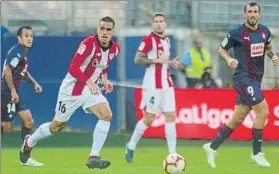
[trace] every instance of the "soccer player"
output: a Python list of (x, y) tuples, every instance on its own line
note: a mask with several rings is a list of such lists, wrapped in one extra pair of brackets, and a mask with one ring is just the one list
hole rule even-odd
[(1, 83), (1, 132), (10, 132), (13, 130), (13, 126), (12, 122), (15, 114), (20, 118), (22, 122), (21, 138), (22, 143), (26, 135), (30, 134), (32, 132), (33, 122), (32, 116), (30, 111), (27, 106), (23, 102), (19, 92), (20, 84), (21, 80), (24, 79), (33, 85), (36, 93), (42, 93), (42, 88), (36, 81), (27, 70), (28, 66), (28, 50), (32, 47), (33, 37), (32, 28), (29, 26), (22, 26), (17, 31), (17, 35), (18, 43), (11, 48), (8, 53), (5, 60), (3, 68), (3, 73)]
[[(242, 123), (251, 109), (255, 111), (256, 115), (252, 130), (252, 140), (253, 152), (251, 155), (251, 161), (262, 167), (271, 167), (271, 164), (266, 159), (262, 151), (263, 135), (263, 130), (267, 116), (268, 118), (269, 112), (268, 105), (264, 97), (260, 87), (264, 71), (264, 64), (265, 54), (272, 59), (274, 66), (279, 65), (279, 60), (272, 50), (271, 39), (271, 34), (269, 30), (266, 26), (259, 24), (260, 12), (260, 6), (255, 2), (249, 2), (244, 8), (245, 23), (230, 31), (223, 41), (219, 50), (219, 54), (225, 59), (229, 67), (235, 70), (233, 77), (233, 84), (234, 88), (238, 94), (236, 101), (235, 109), (232, 118), (222, 126), (217, 135), (212, 141), (211, 143), (208, 143), (203, 146), (207, 156), (207, 161), (212, 168), (216, 168), (215, 161), (216, 151), (220, 146), (230, 135), (238, 125)], [(233, 47), (235, 58), (229, 57), (228, 50)]]
[[(70, 65), (69, 70), (60, 87), (53, 121), (41, 125), (31, 136), (27, 136), (20, 151), (20, 158), (21, 164), (25, 165), (28, 160), (31, 159), (30, 154), (32, 149), (39, 141), (59, 132), (64, 128), (72, 115), (78, 108), (82, 107), (86, 113), (90, 113), (96, 115), (99, 119), (95, 127), (93, 134), (93, 142), (90, 154), (86, 164), (88, 168), (94, 169), (95, 168), (103, 169), (109, 167), (111, 161), (104, 160), (100, 158), (100, 152), (103, 146), (110, 128), (110, 122), (112, 117), (112, 113), (108, 102), (101, 92), (102, 89), (107, 93), (113, 92), (113, 84), (108, 80), (107, 73), (107, 68), (115, 57), (119, 54), (120, 50), (118, 44), (111, 40), (114, 33), (115, 22), (112, 18), (107, 16), (100, 19), (97, 29), (97, 34), (85, 38), (80, 44), (76, 52)], [(103, 88), (99, 88), (98, 83), (101, 78), (104, 84)]]
[(175, 97), (173, 85), (172, 81), (170, 77), (170, 69), (169, 65), (177, 69), (185, 69), (185, 66), (179, 63), (176, 58), (170, 61), (170, 43), (169, 38), (165, 35), (165, 31), (166, 25), (165, 18), (163, 14), (155, 14), (153, 18), (152, 29), (153, 27), (153, 32), (148, 35), (144, 37), (139, 47), (135, 57), (135, 63), (138, 65), (145, 65), (146, 67), (145, 75), (143, 81), (143, 96), (141, 104), (141, 109), (145, 109), (145, 114), (143, 119), (138, 122), (136, 126), (132, 136), (130, 140), (126, 146), (126, 162), (131, 163), (133, 159), (133, 154), (136, 148), (136, 146), (145, 131), (155, 118), (156, 113), (162, 112), (166, 118), (166, 123), (165, 128), (166, 136), (169, 152), (171, 154), (176, 152), (176, 140), (175, 107)]

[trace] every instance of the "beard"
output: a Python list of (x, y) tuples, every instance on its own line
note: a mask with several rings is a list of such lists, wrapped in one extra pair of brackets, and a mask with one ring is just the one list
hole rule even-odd
[(251, 26), (255, 26), (258, 22), (258, 20), (251, 20), (247, 19), (247, 23)]

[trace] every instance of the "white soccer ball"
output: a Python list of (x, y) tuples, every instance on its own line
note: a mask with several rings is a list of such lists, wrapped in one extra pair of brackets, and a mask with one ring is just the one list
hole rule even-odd
[(170, 154), (167, 156), (166, 157), (163, 162), (163, 167), (166, 173), (171, 174), (181, 174), (185, 169), (186, 163), (184, 157), (180, 156), (182, 155), (176, 154)]

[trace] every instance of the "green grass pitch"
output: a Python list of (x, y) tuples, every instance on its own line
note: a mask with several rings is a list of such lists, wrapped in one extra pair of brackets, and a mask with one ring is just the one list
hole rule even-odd
[[(142, 139), (137, 148), (133, 164), (127, 164), (124, 157), (124, 147), (130, 135), (122, 135), (111, 133), (108, 138), (104, 148), (101, 154), (103, 158), (109, 159), (113, 164), (107, 169), (103, 170), (90, 170), (85, 165), (91, 147), (92, 139), (92, 133), (72, 133), (64, 132), (40, 142), (33, 151), (32, 154), (35, 159), (45, 164), (45, 166), (40, 168), (24, 167), (19, 164), (18, 155), (20, 146), (19, 133), (17, 132), (2, 136), (1, 163), (1, 173), (4, 174), (150, 174), (165, 174), (162, 165), (164, 157), (167, 155), (167, 148), (165, 140), (161, 139)], [(226, 141), (224, 145), (218, 150), (219, 154), (216, 160), (217, 168), (212, 170), (207, 164), (204, 153), (201, 147), (207, 141), (201, 140), (178, 140), (177, 150), (185, 158), (187, 164), (185, 174), (276, 174), (279, 170), (279, 142), (264, 142), (264, 151), (268, 159), (273, 165), (271, 168), (262, 168), (250, 163), (251, 147), (251, 142), (243, 141)]]

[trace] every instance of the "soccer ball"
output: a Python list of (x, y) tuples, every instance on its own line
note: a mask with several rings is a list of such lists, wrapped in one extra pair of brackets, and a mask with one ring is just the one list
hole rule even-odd
[(177, 154), (170, 154), (167, 156), (166, 157), (163, 162), (163, 167), (166, 173), (171, 174), (180, 174), (184, 171), (186, 163), (184, 158), (181, 155)]

